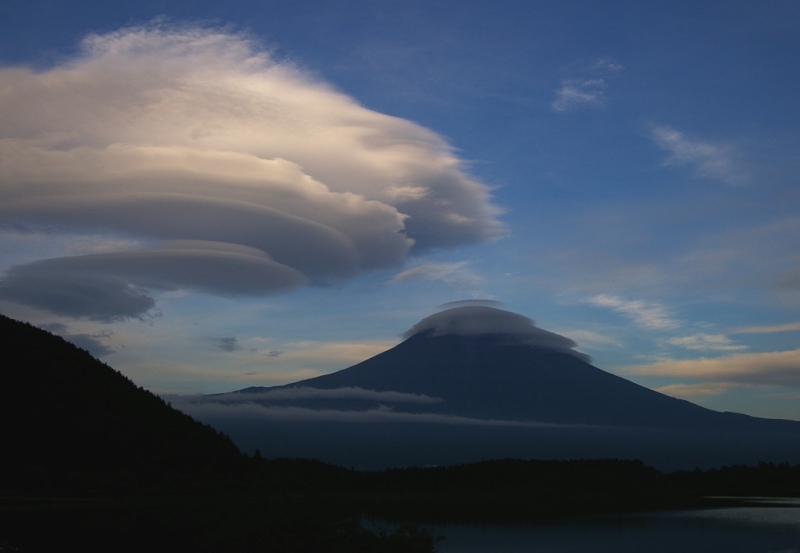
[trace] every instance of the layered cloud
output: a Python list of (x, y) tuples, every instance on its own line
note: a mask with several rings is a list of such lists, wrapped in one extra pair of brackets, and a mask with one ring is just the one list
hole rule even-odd
[(227, 243), (192, 241), (172, 241), (161, 243), (153, 247), (126, 251), (49, 259), (13, 267), (0, 282), (0, 295), (6, 299), (58, 312), (63, 315), (93, 319), (106, 322), (127, 317), (141, 317), (155, 305), (155, 300), (147, 294), (149, 289), (169, 290), (183, 288), (227, 295), (265, 294), (293, 288), (305, 282), (304, 274), (288, 266), (275, 262), (261, 250)]
[(450, 146), (436, 134), (409, 121), (371, 111), (290, 64), (276, 60), (240, 35), (199, 28), (168, 29), (155, 26), (87, 37), (79, 57), (40, 73), (26, 68), (0, 68), (0, 227), (17, 231), (94, 234), (136, 242), (138, 247), (105, 253), (44, 260), (12, 268), (0, 283), (0, 297), (71, 316), (107, 320), (140, 316), (155, 306), (152, 290), (187, 289), (225, 295), (260, 295), (282, 292), (299, 286), (336, 282), (370, 270), (400, 265), (409, 254), (435, 248), (448, 248), (496, 237), (504, 232), (486, 186), (470, 177)]

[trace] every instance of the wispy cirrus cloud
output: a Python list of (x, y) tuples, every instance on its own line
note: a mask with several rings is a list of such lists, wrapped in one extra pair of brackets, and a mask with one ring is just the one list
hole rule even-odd
[(694, 168), (697, 174), (702, 177), (720, 181), (730, 185), (742, 185), (747, 183), (748, 179), (740, 166), (735, 161), (735, 152), (731, 146), (687, 137), (684, 133), (667, 125), (654, 125), (651, 129), (651, 136), (655, 143), (669, 154), (664, 163), (665, 165), (688, 166)]
[(666, 308), (659, 304), (640, 300), (628, 300), (611, 294), (599, 294), (586, 299), (587, 303), (594, 306), (610, 309), (626, 316), (642, 327), (649, 329), (663, 330), (677, 328), (680, 324), (670, 316)]
[(677, 346), (685, 349), (699, 351), (739, 351), (748, 349), (747, 345), (736, 344), (723, 334), (713, 334), (701, 333), (694, 335), (670, 338), (665, 341), (671, 345)]
[(551, 106), (553, 111), (561, 113), (588, 107), (601, 107), (605, 105), (607, 100), (608, 78), (612, 75), (624, 69), (622, 65), (606, 58), (600, 58), (590, 65), (576, 71), (577, 75), (570, 78), (563, 79), (555, 92), (555, 96)]
[(560, 87), (556, 90), (554, 99), (551, 105), (552, 109), (557, 112), (564, 112), (584, 107), (593, 107), (605, 105), (607, 85), (605, 79), (567, 79), (562, 81)]

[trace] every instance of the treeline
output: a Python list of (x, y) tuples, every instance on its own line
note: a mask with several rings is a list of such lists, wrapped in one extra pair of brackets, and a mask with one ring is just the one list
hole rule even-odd
[(800, 465), (762, 463), (757, 466), (737, 466), (714, 469), (664, 473), (635, 460), (529, 460), (507, 459), (443, 467), (417, 467), (375, 472), (358, 472), (313, 461), (276, 460), (263, 462), (260, 472), (276, 486), (283, 482), (290, 483), (289, 487), (334, 497), (351, 512), (359, 512), (362, 516), (399, 522), (454, 523), (526, 523), (581, 515), (699, 508), (707, 506), (733, 504), (733, 500), (723, 499), (747, 496), (800, 497)]
[(781, 497), (800, 497), (800, 465), (793, 466), (787, 463), (762, 462), (755, 466), (734, 465), (706, 470), (680, 471), (669, 474), (666, 478), (676, 488), (698, 496)]

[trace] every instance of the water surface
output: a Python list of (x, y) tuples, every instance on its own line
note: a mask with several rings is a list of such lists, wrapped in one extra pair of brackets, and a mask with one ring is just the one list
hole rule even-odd
[(676, 511), (628, 515), (591, 517), (565, 522), (524, 526), (507, 526), (447, 525), (431, 527), (434, 532), (447, 538), (437, 546), (440, 553), (640, 553), (644, 552), (653, 553), (800, 553), (800, 499), (778, 500), (760, 499), (750, 506), (690, 511)]

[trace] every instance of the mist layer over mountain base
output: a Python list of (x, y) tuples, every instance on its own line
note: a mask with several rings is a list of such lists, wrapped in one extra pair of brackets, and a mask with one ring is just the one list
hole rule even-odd
[(252, 454), (257, 448), (265, 458), (313, 458), (337, 465), (367, 470), (378, 470), (395, 467), (449, 465), (505, 458), (538, 459), (599, 459), (603, 458), (636, 459), (663, 471), (702, 469), (734, 465), (754, 465), (762, 461), (800, 463), (800, 433), (777, 432), (773, 433), (670, 430), (602, 427), (535, 427), (452, 425), (427, 423), (379, 423), (300, 421), (255, 421), (251, 419), (220, 418), (204, 420), (230, 436), (244, 452)]

